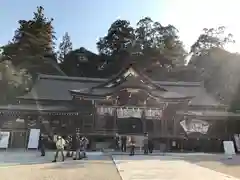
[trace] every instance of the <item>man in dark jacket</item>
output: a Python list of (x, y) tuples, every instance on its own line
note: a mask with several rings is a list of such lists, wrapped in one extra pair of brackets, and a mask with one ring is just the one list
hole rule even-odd
[(148, 154), (148, 133), (145, 133), (145, 134), (143, 138), (143, 142), (144, 154)]
[(126, 152), (126, 151), (127, 137), (123, 135), (122, 137), (121, 135), (121, 148), (122, 152)]
[(153, 154), (152, 153), (154, 148), (154, 144), (152, 139), (150, 137), (148, 140), (148, 147), (149, 153)]
[(81, 137), (80, 136), (76, 136), (75, 145), (76, 151), (75, 149), (76, 153), (74, 160), (81, 160)]
[(46, 139), (42, 136), (44, 135), (40, 135), (39, 144), (40, 149), (41, 153), (41, 156), (45, 156), (45, 149)]

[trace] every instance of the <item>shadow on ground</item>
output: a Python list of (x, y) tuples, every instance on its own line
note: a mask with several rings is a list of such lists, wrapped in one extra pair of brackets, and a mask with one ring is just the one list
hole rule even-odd
[[(52, 161), (54, 158), (55, 152), (47, 152), (46, 155), (47, 156), (41, 157), (39, 152), (35, 151), (17, 151), (15, 152), (0, 152), (0, 167), (12, 166), (27, 165), (47, 164), (55, 164), (61, 166), (59, 167), (63, 166), (60, 164), (65, 164), (66, 168), (68, 163), (70, 167), (70, 164), (79, 164), (81, 161), (84, 162), (84, 160), (76, 161), (73, 160), (73, 158), (65, 158), (65, 162), (61, 162), (61, 158), (59, 157), (57, 163), (52, 163)], [(88, 157), (89, 161), (96, 160), (101, 160), (102, 156), (103, 155), (89, 155)]]

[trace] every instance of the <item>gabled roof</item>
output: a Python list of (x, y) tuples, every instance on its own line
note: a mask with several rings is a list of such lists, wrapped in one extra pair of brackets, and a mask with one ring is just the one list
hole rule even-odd
[[(19, 99), (42, 100), (54, 100), (71, 101), (72, 97), (68, 90), (76, 90), (76, 92), (80, 92), (85, 91), (89, 89), (103, 84), (104, 83), (109, 81), (109, 79), (92, 78), (76, 77), (59, 76), (53, 75), (44, 75), (40, 74), (30, 92), (22, 96), (18, 97)], [(222, 104), (208, 93), (206, 91), (202, 83), (200, 82), (184, 82), (180, 81), (176, 82), (160, 81), (151, 81), (155, 84), (168, 91), (165, 92), (177, 93), (186, 96), (194, 96), (190, 103), (191, 105), (204, 106), (218, 106)], [(100, 90), (103, 91), (105, 90)], [(168, 95), (170, 94), (165, 94)]]
[(142, 84), (144, 86), (150, 86), (161, 89), (161, 90), (166, 91), (158, 86), (149, 78), (135, 66), (133, 65), (135, 64), (129, 64), (129, 65), (121, 70), (117, 75), (113, 76), (107, 81), (95, 87), (94, 88), (94, 89), (101, 88), (109, 88), (118, 86), (123, 84), (127, 84), (125, 83), (128, 82), (128, 85), (139, 85), (141, 88)]
[(104, 97), (114, 94), (114, 93), (123, 89), (133, 88), (136, 89), (141, 89), (145, 91), (152, 96), (168, 99), (190, 99), (194, 97), (192, 96), (180, 94), (177, 92), (170, 92), (164, 88), (163, 88), (156, 83), (155, 83), (137, 68), (133, 65), (131, 64), (126, 68), (122, 69), (118, 74), (107, 81), (94, 87), (88, 88), (89, 89), (74, 90), (70, 90), (73, 96), (79, 96), (89, 97), (93, 96)]

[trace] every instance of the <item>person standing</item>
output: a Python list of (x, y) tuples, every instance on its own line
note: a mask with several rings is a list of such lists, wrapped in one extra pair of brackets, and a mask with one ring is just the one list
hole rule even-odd
[(76, 154), (74, 159), (72, 160), (80, 160), (81, 158), (81, 140), (80, 136), (76, 136), (75, 144)]
[(82, 137), (81, 141), (80, 145), (81, 143), (81, 148), (80, 149), (83, 155), (83, 158), (86, 158), (87, 157), (86, 154), (87, 147), (89, 142), (87, 138), (85, 136), (83, 137)]
[(143, 140), (143, 142), (144, 154), (148, 154), (148, 133), (145, 133)]
[(115, 150), (119, 150), (119, 146), (120, 138), (118, 134), (119, 133), (116, 133), (115, 138)]
[(56, 149), (57, 147), (56, 152), (56, 153), (53, 161), (51, 162), (56, 162), (56, 161), (58, 157), (59, 152), (60, 152), (62, 157), (62, 161), (64, 161), (64, 153), (63, 153), (65, 145), (66, 144), (64, 139), (60, 136), (58, 136), (57, 138), (56, 145)]
[(135, 140), (133, 136), (131, 136), (130, 139), (130, 154), (128, 155), (133, 156), (135, 155)]
[(39, 146), (40, 146), (41, 156), (45, 156), (45, 142), (46, 144), (45, 140), (46, 141), (43, 135), (41, 133), (40, 137)]
[(153, 140), (152, 139), (148, 137), (148, 147), (149, 153), (153, 154), (151, 153), (153, 153), (154, 145)]
[(126, 152), (126, 150), (127, 138), (124, 134), (122, 137), (121, 135), (121, 148), (122, 152)]
[(72, 157), (73, 156), (72, 147), (72, 137), (73, 136), (69, 135), (66, 141), (68, 142), (66, 142), (67, 144), (67, 152), (66, 157)]

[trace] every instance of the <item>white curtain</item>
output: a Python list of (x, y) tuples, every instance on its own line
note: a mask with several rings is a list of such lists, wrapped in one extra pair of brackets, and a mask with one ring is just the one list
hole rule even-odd
[(149, 109), (145, 110), (145, 115), (146, 119), (161, 119), (162, 115), (162, 110), (158, 109)]
[(113, 108), (111, 107), (97, 107), (97, 114), (99, 115), (103, 115), (108, 114), (112, 116), (113, 116)]
[(132, 117), (137, 118), (141, 118), (142, 114), (143, 111), (141, 109), (133, 108), (118, 108), (117, 110), (117, 114), (118, 118), (127, 118)]

